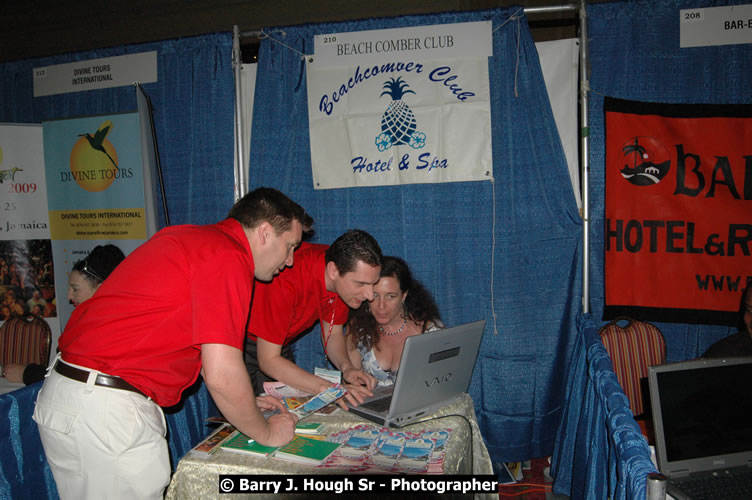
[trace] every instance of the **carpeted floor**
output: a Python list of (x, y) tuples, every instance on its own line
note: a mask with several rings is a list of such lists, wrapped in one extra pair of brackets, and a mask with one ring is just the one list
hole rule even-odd
[(522, 469), (523, 478), (513, 485), (499, 485), (499, 496), (500, 500), (518, 499), (523, 500), (561, 500), (568, 498), (564, 496), (554, 495), (551, 491), (552, 484), (550, 479), (544, 474), (544, 470), (548, 470), (549, 464), (546, 458), (530, 459), (530, 469)]

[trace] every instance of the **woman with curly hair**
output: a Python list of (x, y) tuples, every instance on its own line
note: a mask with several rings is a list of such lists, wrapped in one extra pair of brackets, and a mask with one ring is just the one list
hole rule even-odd
[(375, 377), (379, 386), (391, 385), (395, 382), (406, 337), (437, 330), (443, 328), (438, 309), (431, 295), (420, 282), (414, 279), (405, 261), (397, 257), (384, 256), (379, 280), (374, 287), (374, 297), (372, 301), (363, 303), (359, 309), (351, 310), (347, 325), (346, 339), (351, 362), (358, 368)]

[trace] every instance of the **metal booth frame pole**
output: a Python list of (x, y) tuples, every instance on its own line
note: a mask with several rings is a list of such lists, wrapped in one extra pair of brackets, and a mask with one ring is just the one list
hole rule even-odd
[(582, 312), (586, 314), (590, 313), (590, 241), (589, 237), (590, 223), (589, 188), (589, 179), (590, 167), (589, 156), (590, 138), (588, 98), (589, 98), (588, 57), (587, 19), (586, 0), (578, 0), (578, 4), (569, 4), (558, 6), (524, 8), (526, 14), (546, 13), (576, 10), (579, 18), (579, 97), (580, 143), (580, 176), (582, 203), (583, 237), (583, 257)]
[(234, 24), (233, 31), (232, 58), (235, 81), (235, 125), (234, 129), (235, 149), (235, 170), (234, 175), (235, 183), (234, 196), (236, 201), (243, 197), (248, 191), (248, 185), (245, 170), (243, 163), (244, 157), (242, 111), (242, 98), (241, 77), (242, 61), (240, 47), (240, 35), (238, 26)]
[(586, 0), (579, 0), (579, 38), (580, 46), (579, 50), (580, 58), (579, 70), (580, 74), (580, 110), (581, 132), (581, 148), (580, 155), (581, 167), (580, 171), (581, 181), (581, 190), (583, 213), (583, 279), (582, 302), (582, 311), (585, 315), (590, 313), (590, 241), (589, 237), (590, 223), (589, 182), (590, 167), (589, 154), (590, 140), (589, 117), (589, 72), (587, 20)]

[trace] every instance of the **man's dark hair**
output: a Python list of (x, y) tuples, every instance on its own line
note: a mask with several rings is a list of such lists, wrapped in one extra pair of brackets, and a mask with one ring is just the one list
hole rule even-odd
[(353, 271), (356, 266), (358, 261), (362, 261), (366, 264), (373, 267), (382, 266), (382, 255), (381, 250), (376, 240), (368, 233), (361, 230), (353, 229), (346, 232), (336, 239), (327, 250), (325, 256), (326, 263), (330, 262), (334, 262), (340, 275)]
[(261, 187), (250, 192), (235, 203), (228, 213), (228, 217), (236, 219), (246, 228), (254, 228), (263, 222), (269, 222), (278, 234), (290, 230), (293, 220), (297, 220), (301, 223), (304, 233), (310, 233), (314, 222), (312, 217), (306, 213), (304, 209), (281, 192), (273, 188)]

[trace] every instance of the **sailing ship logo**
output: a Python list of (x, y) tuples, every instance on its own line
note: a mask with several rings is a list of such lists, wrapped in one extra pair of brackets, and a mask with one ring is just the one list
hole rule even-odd
[(652, 137), (640, 136), (634, 136), (622, 146), (623, 155), (628, 161), (620, 171), (622, 176), (632, 184), (640, 186), (655, 185), (663, 179), (670, 169), (670, 157), (666, 148), (658, 141)]

